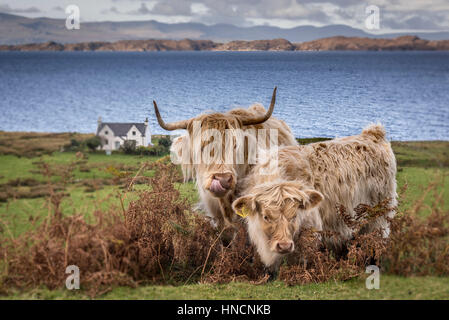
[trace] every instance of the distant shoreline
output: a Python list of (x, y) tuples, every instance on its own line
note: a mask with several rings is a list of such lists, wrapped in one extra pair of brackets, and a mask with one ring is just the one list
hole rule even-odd
[[(60, 132), (38, 131), (12, 131), (4, 130), (0, 129), (0, 141), (4, 139), (13, 138), (22, 138), (26, 140), (39, 139), (53, 139), (58, 138), (65, 139), (75, 137), (79, 138), (84, 139), (94, 136), (96, 132), (80, 132), (72, 131)], [(339, 137), (338, 136), (332, 137), (327, 137), (324, 135), (323, 136), (309, 137), (295, 137), (299, 142), (304, 143), (311, 143), (334, 139)], [(394, 142), (411, 142), (415, 143), (422, 142), (431, 142), (429, 143), (438, 142), (449, 142), (449, 140), (440, 139), (432, 140), (427, 139), (417, 140), (401, 140), (395, 139), (389, 141)], [(151, 135), (154, 138), (166, 137), (171, 136), (177, 136), (177, 134), (167, 134), (155, 133)]]
[(0, 45), (0, 51), (102, 51), (111, 52), (115, 51), (122, 52), (170, 51), (419, 51), (449, 51), (449, 40), (428, 40), (422, 39), (416, 36), (403, 36), (391, 39), (349, 37), (337, 36), (335, 37), (326, 38), (300, 43), (293, 43), (285, 39), (242, 41), (238, 40), (225, 43), (221, 43), (208, 40), (192, 40), (188, 39), (180, 40), (159, 40), (155, 39), (143, 40), (125, 40), (113, 42), (85, 42), (68, 44), (64, 44), (52, 41), (43, 43), (36, 43), (17, 45)]

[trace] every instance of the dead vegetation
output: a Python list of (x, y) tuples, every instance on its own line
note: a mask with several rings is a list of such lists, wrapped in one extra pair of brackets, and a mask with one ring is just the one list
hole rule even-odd
[[(87, 159), (87, 155), (81, 152), (77, 152), (75, 159), (67, 163), (52, 163), (45, 161), (40, 158), (32, 163), (35, 168), (29, 171), (37, 178), (16, 178), (0, 184), (0, 202), (5, 202), (16, 199), (29, 199), (46, 197), (50, 197), (50, 188), (59, 191), (64, 191), (68, 185), (84, 187), (85, 192), (93, 192), (102, 189), (106, 186), (115, 185), (122, 189), (125, 189), (130, 180), (139, 169), (138, 167), (119, 163), (106, 163), (102, 162), (88, 163)], [(103, 178), (95, 178), (75, 179), (75, 170), (81, 172), (89, 172), (93, 170), (101, 171), (106, 173), (111, 177)], [(134, 179), (133, 184), (144, 184), (149, 182), (148, 177), (144, 176), (139, 176)]]
[[(248, 241), (245, 230), (241, 229), (228, 245), (221, 243), (220, 236), (205, 217), (193, 211), (189, 203), (181, 197), (173, 182), (182, 181), (179, 170), (165, 159), (156, 162), (145, 164), (141, 170), (152, 170), (156, 173), (151, 177), (145, 177), (144, 182), (149, 184), (148, 190), (139, 192), (137, 199), (126, 208), (124, 202), (130, 189), (140, 178), (139, 174), (125, 176), (128, 186), (117, 195), (121, 201), (121, 205), (105, 211), (98, 210), (94, 212), (94, 222), (88, 222), (84, 215), (63, 215), (60, 204), (66, 194), (50, 187), (47, 199), (49, 214), (44, 220), (29, 219), (36, 227), (15, 238), (8, 230), (8, 224), (0, 220), (0, 268), (0, 291), (6, 292), (11, 288), (31, 288), (41, 286), (52, 288), (63, 288), (66, 277), (65, 270), (67, 265), (77, 265), (81, 270), (81, 287), (92, 296), (101, 294), (118, 285), (135, 286), (152, 283), (176, 285), (195, 282), (222, 283), (233, 281), (249, 281), (255, 284), (263, 284), (270, 279)], [(378, 233), (363, 234), (359, 232), (368, 221), (383, 215), (390, 209), (387, 201), (373, 208), (365, 205), (358, 206), (355, 220), (346, 214), (345, 208), (339, 208), (341, 219), (356, 232), (354, 238), (348, 242), (346, 254), (338, 258), (330, 250), (322, 246), (314, 230), (303, 230), (296, 240), (296, 252), (287, 259), (281, 267), (279, 279), (290, 285), (349, 279), (364, 274), (366, 265), (376, 262), (383, 272), (406, 276), (417, 275), (449, 275), (449, 218), (449, 212), (442, 212), (443, 195), (435, 195), (435, 202), (432, 206), (432, 214), (426, 218), (421, 218), (416, 214), (423, 206), (418, 201), (409, 212), (401, 212), (392, 221), (390, 240), (383, 240)], [(45, 172), (51, 185), (52, 169), (44, 165), (40, 168)], [(436, 182), (428, 187), (428, 193), (437, 190)], [(336, 235), (322, 233), (321, 237), (331, 237)]]
[(39, 156), (61, 150), (61, 148), (72, 140), (78, 140), (83, 141), (95, 135), (91, 134), (67, 133), (48, 133), (26, 132), (10, 132), (0, 131), (0, 155), (11, 154), (20, 157), (30, 157)]

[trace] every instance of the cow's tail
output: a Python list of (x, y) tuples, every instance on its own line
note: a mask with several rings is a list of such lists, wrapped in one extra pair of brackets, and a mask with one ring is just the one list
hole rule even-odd
[(373, 137), (377, 140), (386, 140), (386, 133), (385, 129), (383, 125), (379, 123), (375, 124), (373, 124), (369, 125), (363, 129), (362, 133), (363, 135), (367, 135)]

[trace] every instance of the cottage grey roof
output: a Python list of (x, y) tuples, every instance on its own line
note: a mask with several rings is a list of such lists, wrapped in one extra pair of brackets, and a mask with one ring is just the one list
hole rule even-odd
[(98, 126), (97, 130), (97, 134), (102, 130), (105, 125), (107, 125), (114, 134), (116, 136), (126, 136), (132, 126), (135, 126), (144, 137), (145, 135), (145, 123), (119, 123), (103, 122)]

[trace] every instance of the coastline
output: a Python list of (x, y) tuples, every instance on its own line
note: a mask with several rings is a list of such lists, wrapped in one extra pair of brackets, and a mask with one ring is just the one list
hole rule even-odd
[(338, 36), (299, 43), (293, 43), (285, 39), (260, 40), (246, 41), (235, 40), (225, 43), (221, 43), (208, 40), (193, 40), (189, 39), (177, 40), (161, 40), (157, 39), (139, 40), (124, 40), (113, 42), (91, 42), (71, 43), (65, 44), (52, 41), (41, 43), (34, 43), (18, 45), (0, 45), (0, 51), (105, 51), (110, 52), (114, 51), (123, 52), (168, 51), (214, 51), (223, 52), (234, 51), (238, 52), (259, 51), (300, 51), (304, 52), (313, 51), (430, 51), (449, 51), (449, 40), (427, 40), (411, 35), (388, 39), (349, 37)]
[[(12, 155), (20, 157), (33, 157), (60, 151), (73, 140), (81, 142), (93, 137), (95, 133), (61, 132), (56, 133), (48, 132), (30, 132), (4, 131), (0, 130), (0, 155)], [(421, 161), (418, 159), (428, 157), (427, 150), (436, 150), (435, 154), (444, 154), (443, 150), (449, 149), (449, 140), (429, 140), (401, 141), (393, 140), (391, 142), (394, 148), (398, 148), (401, 150), (408, 150), (407, 152), (399, 154), (406, 154), (413, 151), (415, 153), (419, 150), (423, 150), (423, 154), (417, 157), (416, 161)], [(329, 137), (297, 138), (296, 139), (300, 145), (303, 145), (333, 139)], [(153, 134), (151, 138), (155, 141), (162, 137), (168, 137), (171, 135), (159, 134)], [(432, 160), (449, 166), (449, 159), (432, 159)]]

